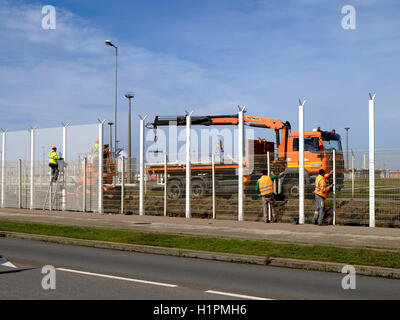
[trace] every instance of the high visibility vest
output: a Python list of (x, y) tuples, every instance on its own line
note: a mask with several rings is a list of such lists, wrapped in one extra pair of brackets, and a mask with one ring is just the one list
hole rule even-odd
[(315, 194), (316, 194), (326, 199), (328, 196), (328, 192), (330, 188), (327, 186), (326, 181), (327, 178), (325, 176), (319, 175), (318, 175), (315, 182)]
[(60, 158), (55, 151), (51, 151), (49, 154), (49, 163), (52, 164), (58, 164), (58, 161), (56, 160), (60, 159)]
[(273, 189), (273, 181), (269, 176), (265, 175), (258, 180), (259, 185), (259, 189), (260, 193), (262, 196), (270, 194), (272, 194), (274, 190)]
[(92, 149), (92, 151), (94, 158), (98, 158), (99, 156), (99, 143), (96, 143)]

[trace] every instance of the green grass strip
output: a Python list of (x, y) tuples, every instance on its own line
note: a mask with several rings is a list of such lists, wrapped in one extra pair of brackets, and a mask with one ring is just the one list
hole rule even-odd
[(293, 244), (275, 243), (266, 241), (231, 239), (226, 239), (207, 237), (187, 236), (142, 232), (119, 230), (112, 230), (88, 227), (66, 226), (31, 223), (27, 223), (8, 221), (0, 221), (0, 231), (18, 232), (41, 235), (56, 236), (79, 239), (105, 241), (132, 244), (207, 251), (262, 256), (269, 258), (274, 257), (288, 258), (329, 262), (375, 266), (394, 268), (400, 268), (400, 251), (389, 251), (366, 249), (347, 248), (328, 246)]

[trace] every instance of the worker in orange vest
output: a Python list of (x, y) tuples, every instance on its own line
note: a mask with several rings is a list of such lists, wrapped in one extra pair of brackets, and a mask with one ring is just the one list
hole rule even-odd
[(315, 189), (314, 194), (315, 192), (316, 206), (316, 210), (314, 214), (314, 224), (322, 225), (323, 221), (325, 217), (325, 201), (328, 196), (328, 192), (333, 188), (333, 184), (329, 185), (328, 187), (327, 182), (327, 178), (328, 180), (332, 173), (332, 171), (326, 175), (324, 169), (320, 169), (322, 170), (319, 170), (319, 174), (316, 179), (315, 184)]
[(269, 222), (268, 217), (267, 211), (268, 207), (268, 204), (270, 204), (272, 217), (274, 222), (276, 222), (275, 207), (275, 201), (273, 184), (273, 180), (277, 179), (279, 177), (271, 171), (270, 177), (267, 170), (262, 170), (262, 177), (257, 181), (256, 190), (260, 192), (263, 209), (264, 222)]

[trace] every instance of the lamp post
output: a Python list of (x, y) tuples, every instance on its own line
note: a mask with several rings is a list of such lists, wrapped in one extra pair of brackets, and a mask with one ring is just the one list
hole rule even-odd
[(130, 184), (131, 180), (131, 99), (134, 98), (134, 94), (132, 93), (128, 93), (124, 96), (129, 100), (129, 104), (128, 123), (128, 169), (128, 181)]
[(349, 167), (349, 156), (348, 141), (348, 132), (350, 128), (351, 127), (347, 127), (346, 129), (345, 127), (346, 133), (346, 168), (348, 171)]
[(114, 148), (115, 146), (114, 154), (114, 158), (116, 155), (116, 149), (117, 143), (116, 145), (117, 133), (117, 77), (118, 57), (118, 47), (116, 46), (108, 40), (106, 40), (105, 43), (107, 45), (115, 48), (116, 50), (115, 72), (115, 101), (114, 120)]
[(112, 157), (112, 149), (113, 145), (112, 140), (112, 127), (114, 124), (114, 123), (110, 121), (111, 122), (106, 123), (110, 126), (110, 137), (109, 148), (111, 155), (111, 159)]

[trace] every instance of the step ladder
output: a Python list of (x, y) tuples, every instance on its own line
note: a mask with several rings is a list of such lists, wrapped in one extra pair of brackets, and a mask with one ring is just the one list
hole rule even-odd
[(61, 186), (65, 185), (64, 184), (64, 173), (63, 166), (59, 166), (59, 168), (58, 177), (56, 181), (53, 181), (53, 179), (50, 180), (45, 199), (43, 207), (43, 210), (46, 210), (46, 206), (48, 202), (50, 212), (51, 211), (57, 208), (56, 204), (56, 200), (58, 200), (58, 198), (59, 194), (58, 194), (60, 182), (61, 180)]

